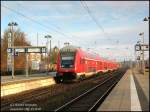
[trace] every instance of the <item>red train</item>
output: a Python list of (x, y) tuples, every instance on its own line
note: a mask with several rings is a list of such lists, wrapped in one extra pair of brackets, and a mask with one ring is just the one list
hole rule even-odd
[(56, 77), (59, 82), (67, 79), (71, 80), (76, 79), (82, 79), (86, 77), (91, 76), (96, 73), (101, 72), (105, 72), (114, 70), (118, 69), (119, 65), (115, 62), (103, 59), (98, 55), (94, 54), (91, 54), (82, 50), (83, 49), (70, 45), (63, 47), (59, 52), (57, 64), (57, 72)]

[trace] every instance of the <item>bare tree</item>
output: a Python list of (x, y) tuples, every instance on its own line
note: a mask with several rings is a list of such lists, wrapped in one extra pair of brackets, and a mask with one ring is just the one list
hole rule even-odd
[[(1, 40), (1, 71), (6, 71), (7, 69), (7, 56), (8, 40), (8, 34), (10, 33), (10, 29), (6, 29), (4, 32), (4, 33)], [(19, 29), (15, 31), (14, 32), (14, 46), (30, 46), (30, 43), (31, 42), (27, 41), (25, 33), (23, 32)], [(23, 53), (19, 53), (19, 56), (15, 56), (15, 62), (14, 60), (15, 66), (15, 70), (20, 69), (24, 69), (25, 67), (25, 54)]]

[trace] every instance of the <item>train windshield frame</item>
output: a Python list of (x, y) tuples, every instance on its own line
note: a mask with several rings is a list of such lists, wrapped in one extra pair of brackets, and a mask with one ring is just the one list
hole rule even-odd
[(76, 53), (77, 52), (61, 52), (60, 54), (61, 68), (74, 68), (75, 59)]

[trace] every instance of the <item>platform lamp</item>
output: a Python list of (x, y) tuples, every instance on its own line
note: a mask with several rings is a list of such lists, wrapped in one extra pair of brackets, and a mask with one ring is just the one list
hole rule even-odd
[(146, 17), (142, 20), (145, 21), (149, 21), (149, 19), (150, 17)]
[[(9, 45), (7, 46), (10, 47), (14, 47), (14, 28), (12, 27), (17, 26), (19, 25), (15, 22), (11, 22), (9, 23), (8, 24), (9, 28), (10, 26), (11, 34), (11, 41)], [(12, 78), (14, 78), (14, 48), (12, 51), (11, 57), (12, 61), (11, 59), (12, 67), (11, 65), (12, 69)]]
[[(140, 56), (137, 54), (137, 51), (135, 50), (135, 55), (136, 57), (135, 58), (137, 60), (137, 64), (139, 64), (137, 65), (138, 70), (140, 70)], [(140, 43), (141, 41), (137, 41), (137, 45), (140, 45)], [(139, 48), (140, 51), (140, 48)], [(138, 55), (138, 56), (137, 56)]]
[[(142, 53), (141, 51), (142, 59), (142, 69), (143, 67), (142, 71), (143, 69), (143, 74), (145, 74), (145, 69), (144, 56), (144, 49), (143, 51), (141, 47)], [(139, 32), (139, 36), (141, 36), (141, 37), (143, 40), (142, 39), (142, 44), (144, 44), (144, 36), (144, 32), (140, 33)]]
[[(143, 49), (141, 54), (142, 54), (142, 64), (143, 66), (142, 66), (143, 67), (143, 74), (145, 74), (144, 50)], [(143, 39), (143, 44), (144, 44), (144, 32), (139, 34), (139, 35), (142, 36)], [(143, 21), (148, 21), (149, 22), (149, 19), (150, 17), (146, 17), (143, 19)], [(142, 35), (143, 35), (143, 36)]]
[[(49, 67), (48, 67), (50, 59), (50, 55), (49, 54), (51, 54), (51, 39), (50, 42), (50, 53), (48, 54), (48, 40), (53, 37), (49, 35), (46, 35), (45, 38), (47, 38), (47, 44), (46, 42), (47, 50), (47, 74), (48, 76)], [(48, 57), (49, 55), (49, 59)]]

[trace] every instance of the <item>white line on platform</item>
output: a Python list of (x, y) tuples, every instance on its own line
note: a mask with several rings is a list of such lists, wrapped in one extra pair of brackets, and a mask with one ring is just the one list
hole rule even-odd
[(130, 83), (131, 97), (131, 111), (142, 111), (141, 107), (138, 96), (135, 84), (132, 73), (130, 76)]

